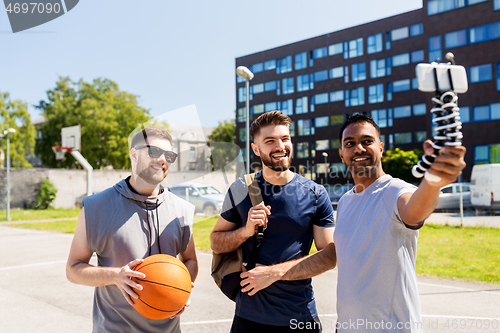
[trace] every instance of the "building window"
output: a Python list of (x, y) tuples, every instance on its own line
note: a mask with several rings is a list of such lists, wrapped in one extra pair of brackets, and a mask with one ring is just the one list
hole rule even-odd
[(244, 78), (239, 76), (240, 75), (236, 75), (237, 79), (237, 83), (241, 83), (246, 81), (245, 80)]
[(299, 92), (303, 91), (307, 91), (314, 88), (313, 74), (305, 74), (303, 75), (301, 75), (297, 76), (297, 91)]
[(483, 121), (490, 120), (490, 110), (489, 105), (485, 105), (483, 106), (476, 106), (472, 108), (473, 116), (473, 121)]
[(459, 114), (460, 112), (460, 120), (462, 123), (466, 123), (470, 122), (470, 108), (468, 107), (460, 107)]
[(283, 94), (289, 94), (294, 93), (294, 78), (292, 77), (290, 78), (286, 78), (282, 80), (282, 84)]
[(364, 93), (364, 87), (361, 87), (349, 90), (345, 90), (345, 105), (346, 107), (353, 106), (364, 105), (365, 104)]
[(239, 131), (239, 136), (240, 142), (246, 142), (246, 128), (240, 128)]
[(344, 83), (349, 83), (349, 68), (348, 66), (344, 66)]
[(471, 43), (484, 42), (482, 41), (492, 40), (500, 38), (500, 22), (497, 22), (475, 27), (469, 29), (469, 42)]
[(389, 82), (386, 87), (387, 93), (387, 101), (392, 101), (392, 90), (393, 84)]
[(344, 42), (344, 59), (346, 59), (358, 57), (363, 55), (364, 54), (363, 49), (363, 38), (357, 38), (359, 39), (352, 40), (348, 42)]
[(386, 42), (385, 43), (386, 50), (390, 50), (391, 48), (391, 32), (389, 31), (385, 33)]
[(322, 58), (327, 56), (327, 49), (326, 47), (323, 47), (310, 51), (310, 56), (309, 65), (311, 68), (314, 64), (314, 59), (317, 59)]
[(428, 41), (429, 43), (429, 61), (442, 60), (442, 56), (441, 35), (436, 35), (438, 36), (429, 37)]
[(291, 55), (280, 59), (277, 59), (276, 69), (276, 73), (279, 74), (287, 73), (288, 72), (292, 71), (292, 59)]
[(329, 56), (330, 56), (343, 53), (343, 43), (338, 43), (336, 44), (330, 45), (328, 49)]
[(264, 64), (264, 68), (266, 71), (269, 70), (276, 69), (276, 60), (274, 59), (272, 60), (266, 61)]
[(237, 122), (245, 122), (246, 120), (246, 108), (244, 107), (240, 108), (238, 108), (237, 113)]
[(395, 67), (405, 65), (410, 63), (410, 58), (409, 53), (406, 53), (402, 54), (396, 55), (392, 57), (392, 67)]
[(263, 63), (256, 63), (258, 64), (254, 64), (248, 69), (254, 73), (258, 73), (263, 71), (264, 70), (264, 66)]
[(490, 64), (483, 64), (485, 65), (481, 65), (470, 67), (469, 73), (469, 77), (470, 83), (474, 83), (492, 80), (492, 65)]
[(307, 96), (306, 96), (296, 99), (296, 106), (295, 113), (298, 114), (308, 113), (308, 105)]
[(318, 94), (314, 96), (313, 95), (315, 105), (328, 103), (329, 102), (328, 93), (321, 93), (323, 94)]
[(497, 62), (496, 65), (496, 77), (497, 87), (497, 91), (500, 91), (500, 62)]
[(417, 131), (413, 133), (413, 141), (416, 143), (421, 143), (425, 141), (426, 141), (427, 137), (427, 132), (425, 131)]
[(316, 82), (323, 81), (328, 79), (328, 70), (322, 70), (324, 71), (319, 71), (314, 73), (314, 82)]
[(393, 126), (393, 122), (392, 109), (386, 110), (388, 109), (381, 109), (379, 110), (373, 110), (371, 111), (371, 115), (374, 120), (379, 127), (382, 128), (391, 127)]
[(280, 93), (280, 81), (278, 80), (276, 81), (270, 81), (265, 83), (264, 85), (264, 89), (266, 92), (269, 91), (276, 91), (276, 92), (279, 97)]
[(290, 136), (293, 137), (295, 136), (295, 122), (293, 121), (291, 121), (289, 125)]
[(382, 84), (376, 84), (378, 85), (373, 85), (368, 87), (368, 98), (369, 104), (379, 103), (384, 101), (384, 85)]
[(467, 29), (462, 29), (464, 30), (460, 30), (448, 33), (445, 34), (445, 48), (451, 48), (456, 47), (463, 46), (467, 44)]
[(489, 162), (489, 145), (479, 145), (474, 147), (474, 164), (488, 164)]
[(419, 50), (411, 52), (411, 62), (414, 63), (419, 62), (423, 62), (424, 60), (424, 51), (422, 50)]
[(412, 133), (410, 132), (403, 132), (401, 133), (395, 133), (394, 136), (394, 143), (397, 144), (405, 144), (412, 143)]
[(376, 60), (371, 60), (370, 63), (370, 77), (373, 78), (383, 77), (386, 76), (386, 59), (380, 59)]
[(391, 41), (394, 41), (408, 38), (409, 36), (409, 31), (408, 27), (403, 27), (401, 28), (395, 29), (391, 31)]
[(426, 106), (423, 102), (422, 104), (417, 104), (413, 105), (413, 116), (418, 116), (425, 115), (426, 113)]
[(413, 90), (417, 90), (418, 88), (418, 81), (416, 77), (412, 79), (412, 88)]
[(468, 0), (468, 5), (471, 5), (479, 3), (489, 1), (487, 0)]
[(332, 92), (330, 94), (330, 102), (336, 102), (344, 100), (344, 91), (342, 90), (338, 91)]
[(352, 82), (356, 82), (361, 81), (366, 79), (366, 63), (362, 62), (363, 63), (352, 64)]
[(430, 0), (427, 2), (428, 16), (452, 10), (465, 6), (465, 0)]
[(315, 143), (315, 150), (317, 151), (321, 151), (330, 149), (329, 146), (329, 140), (327, 139), (323, 139), (325, 140), (316, 140)]
[(314, 135), (315, 133), (315, 129), (313, 123), (313, 119), (302, 119), (297, 121), (297, 128), (298, 136)]
[(307, 68), (307, 52), (301, 52), (303, 53), (295, 54), (295, 70), (300, 70), (306, 68)]
[(298, 142), (297, 145), (297, 158), (309, 158), (309, 142)]
[(410, 90), (411, 86), (410, 85), (410, 79), (404, 79), (406, 80), (402, 80), (394, 81), (393, 84), (392, 90), (394, 93), (399, 92), (406, 91)]
[(493, 9), (495, 10), (499, 10), (500, 8), (500, 0), (493, 0)]
[[(264, 112), (264, 104), (258, 104), (250, 107), (250, 111), (252, 115), (255, 115), (260, 114)], [(275, 109), (277, 109), (276, 107)]]
[(315, 118), (315, 127), (325, 127), (329, 125), (329, 117), (327, 116), (322, 116), (324, 117), (319, 117)]
[(401, 106), (399, 107), (394, 107), (394, 118), (401, 118), (410, 117), (411, 115), (411, 106)]
[(293, 101), (294, 100), (290, 99), (281, 102), (281, 110), (283, 114), (289, 116), (293, 115)]
[(238, 102), (245, 102), (246, 100), (246, 87), (242, 87), (238, 88)]
[(330, 147), (333, 149), (337, 148), (341, 148), (341, 144), (340, 139), (331, 139), (330, 143)]
[(250, 90), (252, 94), (258, 94), (264, 92), (264, 84), (262, 83), (258, 84), (256, 84), (250, 87)]
[(369, 36), (367, 38), (367, 54), (371, 54), (383, 51), (382, 50), (382, 34), (380, 33), (375, 35)]
[(330, 79), (340, 78), (344, 76), (344, 68), (345, 67), (342, 66), (338, 67), (330, 69)]
[(273, 111), (276, 110), (280, 109), (280, 107), (277, 102), (270, 102), (265, 104), (265, 112)]
[(330, 116), (330, 125), (342, 125), (345, 121), (345, 115), (334, 115)]
[(410, 26), (410, 36), (415, 36), (422, 35), (423, 33), (423, 25), (422, 23), (418, 23)]

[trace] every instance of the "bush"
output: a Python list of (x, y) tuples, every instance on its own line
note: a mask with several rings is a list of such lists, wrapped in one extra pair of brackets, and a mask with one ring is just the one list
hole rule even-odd
[(37, 200), (34, 205), (36, 209), (47, 209), (52, 203), (55, 199), (56, 197), (57, 189), (53, 183), (47, 178), (44, 178), (41, 183), (39, 191)]

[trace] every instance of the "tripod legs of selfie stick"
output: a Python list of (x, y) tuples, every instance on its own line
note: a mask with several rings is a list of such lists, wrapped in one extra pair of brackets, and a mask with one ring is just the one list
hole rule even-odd
[(437, 92), (437, 96), (432, 98), (434, 105), (430, 112), (436, 116), (432, 121), (437, 125), (436, 129), (437, 134), (433, 138), (434, 140), (432, 144), (434, 151), (432, 155), (424, 155), (421, 161), (413, 167), (412, 171), (413, 177), (420, 178), (425, 175), (425, 179), (431, 182), (438, 182), (442, 179), (435, 175), (431, 174), (428, 170), (441, 150), (444, 146), (460, 146), (463, 135), (460, 131), (462, 124), (460, 121), (460, 116), (459, 109), (457, 104), (458, 98), (453, 89), (453, 83), (450, 72), (448, 71), (450, 82), (451, 90), (442, 93), (440, 92), (437, 77), (436, 70), (434, 68), (435, 84)]

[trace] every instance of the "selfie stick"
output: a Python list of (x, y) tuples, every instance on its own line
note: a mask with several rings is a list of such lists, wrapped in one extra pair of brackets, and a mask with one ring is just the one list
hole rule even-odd
[[(421, 161), (413, 167), (412, 171), (413, 177), (420, 178), (425, 175), (425, 179), (431, 182), (438, 182), (442, 179), (435, 175), (431, 174), (428, 170), (441, 150), (444, 146), (461, 146), (462, 132), (460, 132), (461, 126), (459, 108), (457, 104), (458, 99), (456, 92), (467, 92), (467, 82), (465, 74), (465, 69), (461, 66), (454, 66), (454, 56), (451, 52), (445, 56), (451, 62), (447, 64), (438, 64), (434, 62), (431, 64), (421, 64), (417, 65), (417, 75), (420, 91), (431, 91), (433, 87), (436, 94), (432, 99), (433, 103), (433, 108), (429, 111), (436, 116), (432, 121), (437, 125), (433, 143), (432, 144), (434, 151), (432, 155), (424, 155)], [(428, 81), (425, 76), (429, 76), (431, 70), (434, 78), (434, 84), (431, 88)], [(454, 78), (457, 82), (459, 86), (454, 86)], [(459, 77), (453, 77), (453, 73)]]

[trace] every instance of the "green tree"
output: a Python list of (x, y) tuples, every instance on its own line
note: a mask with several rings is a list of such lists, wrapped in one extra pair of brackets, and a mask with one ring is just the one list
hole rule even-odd
[(235, 120), (226, 121), (220, 122), (208, 137), (212, 155), (211, 157), (213, 169), (220, 169), (236, 158), (238, 152), (238, 148), (235, 143), (236, 141), (236, 131)]
[[(0, 92), (0, 132), (2, 133), (7, 129), (12, 128), (16, 130), (14, 134), (9, 134), (10, 146), (10, 156), (12, 159), (12, 166), (15, 167), (31, 168), (32, 166), (27, 159), (33, 156), (35, 144), (35, 129), (31, 122), (31, 117), (27, 110), (27, 104), (26, 104), (19, 100), (11, 100), (9, 94), (5, 92)], [(2, 151), (6, 152), (6, 140), (1, 138), (0, 142)]]
[(79, 168), (73, 156), (67, 154), (64, 160), (56, 160), (51, 147), (61, 144), (61, 128), (81, 124), (81, 153), (93, 167), (99, 169), (110, 165), (117, 169), (130, 167), (128, 144), (128, 136), (136, 127), (150, 119), (148, 110), (137, 105), (137, 96), (120, 90), (117, 84), (111, 80), (99, 78), (90, 83), (82, 81), (74, 82), (67, 77), (60, 77), (54, 89), (47, 91), (47, 101), (41, 101), (37, 107), (41, 110), (47, 122), (40, 126), (41, 136), (36, 145), (36, 152), (40, 156), (44, 165), (51, 167)]
[(404, 151), (398, 148), (394, 149), (396, 150), (390, 151), (386, 151), (385, 155), (382, 158), (383, 171), (396, 178), (399, 178), (408, 182), (413, 183), (419, 181), (417, 178), (413, 177), (411, 170), (415, 164), (419, 161), (423, 154), (423, 152), (417, 149), (413, 151)]

